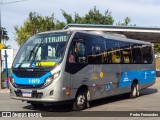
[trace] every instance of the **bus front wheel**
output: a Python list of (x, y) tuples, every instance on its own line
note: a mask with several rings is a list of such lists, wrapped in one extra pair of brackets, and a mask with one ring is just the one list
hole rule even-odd
[(73, 110), (78, 111), (85, 109), (87, 106), (87, 92), (85, 91), (79, 91), (77, 94), (73, 104)]
[(139, 88), (138, 83), (133, 83), (133, 86), (132, 84), (131, 89), (130, 98), (135, 98), (139, 96)]

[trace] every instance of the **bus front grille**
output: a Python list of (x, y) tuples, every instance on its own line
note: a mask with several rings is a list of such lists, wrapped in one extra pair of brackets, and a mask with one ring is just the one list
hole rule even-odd
[(17, 77), (24, 78), (37, 78), (41, 77), (47, 73), (48, 72), (42, 71), (31, 71), (33, 72), (27, 71), (13, 71), (13, 72)]
[(16, 84), (16, 86), (14, 87), (21, 89), (31, 89), (36, 88), (40, 89), (44, 88), (43, 84), (39, 85), (34, 86), (36, 85), (24, 85)]

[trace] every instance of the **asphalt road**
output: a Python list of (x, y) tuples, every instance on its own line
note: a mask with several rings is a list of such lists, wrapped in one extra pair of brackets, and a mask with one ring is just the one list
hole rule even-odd
[[(90, 116), (90, 115), (92, 112), (95, 114), (94, 112), (98, 111), (160, 111), (160, 80), (157, 80), (156, 84), (149, 88), (145, 89), (140, 92), (140, 97), (133, 99), (128, 99), (123, 95), (116, 96), (98, 100), (94, 101), (91, 102), (91, 107), (83, 111), (88, 111), (84, 113), (87, 114)], [(80, 117), (71, 117), (71, 118), (63, 116), (65, 114), (63, 113), (72, 114), (70, 115), (74, 114), (74, 111), (72, 111), (69, 105), (46, 105), (42, 108), (38, 108), (36, 109), (34, 108), (29, 104), (25, 102), (18, 101), (16, 100), (10, 99), (9, 93), (4, 92), (0, 92), (0, 111), (31, 111), (48, 112), (51, 114), (58, 114), (58, 119), (63, 119), (65, 118), (71, 120), (69, 119), (74, 119), (74, 120), (78, 119), (79, 120), (84, 118)], [(139, 117), (133, 117), (130, 119), (159, 119), (155, 117), (143, 117), (145, 118)], [(97, 119), (96, 117), (87, 117), (86, 119), (92, 119)], [(98, 117), (98, 115), (97, 115), (98, 119), (100, 119), (102, 120), (106, 118), (104, 117)], [(118, 118), (124, 120), (128, 118), (124, 117), (122, 118)], [(44, 119), (46, 118), (39, 118), (36, 120)], [(108, 119), (115, 119), (112, 117)], [(113, 117), (116, 112), (115, 113), (113, 112)], [(6, 119), (4, 118), (0, 118), (1, 119)], [(49, 118), (52, 119), (54, 118)]]

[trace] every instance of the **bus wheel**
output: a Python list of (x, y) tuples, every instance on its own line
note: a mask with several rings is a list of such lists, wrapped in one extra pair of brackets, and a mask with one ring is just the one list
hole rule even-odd
[(87, 92), (85, 91), (79, 91), (77, 95), (76, 94), (76, 98), (73, 104), (73, 110), (78, 111), (85, 109), (87, 106)]
[(43, 107), (44, 104), (42, 103), (35, 102), (31, 102), (31, 104), (34, 108), (38, 108)]
[(131, 87), (130, 99), (131, 98), (135, 98), (139, 96), (139, 87), (137, 83), (134, 83)]

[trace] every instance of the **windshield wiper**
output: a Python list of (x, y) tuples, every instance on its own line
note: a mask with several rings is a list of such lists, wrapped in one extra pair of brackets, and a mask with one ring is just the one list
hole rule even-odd
[[(37, 46), (38, 44), (38, 42), (32, 50), (30, 50), (30, 51), (27, 55), (19, 65), (17, 68), (19, 69), (19, 67), (20, 69), (25, 60), (29, 57), (29, 58), (33, 55), (32, 54)], [(30, 59), (28, 59), (28, 60), (29, 60)]]
[(40, 46), (45, 38), (42, 40), (41, 41), (38, 46), (34, 53), (33, 58), (31, 62), (31, 65), (34, 61), (39, 62), (37, 64), (39, 65), (37, 66), (42, 68), (42, 66), (39, 59), (38, 61), (36, 58), (36, 57), (38, 50)]

